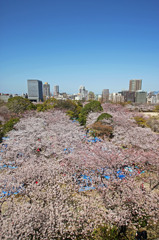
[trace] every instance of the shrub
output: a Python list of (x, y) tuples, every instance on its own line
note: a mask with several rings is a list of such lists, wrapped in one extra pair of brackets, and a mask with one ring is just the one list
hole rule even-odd
[(144, 118), (140, 116), (137, 116), (133, 118), (135, 119), (135, 120), (138, 125), (139, 126), (145, 128), (143, 127), (147, 127), (146, 120), (145, 118), (144, 120)]
[(52, 98), (47, 100), (43, 103), (39, 104), (36, 105), (36, 107), (38, 112), (43, 111), (50, 110), (48, 109), (53, 109), (57, 104), (58, 100), (54, 98)]
[(98, 112), (103, 110), (103, 109), (100, 102), (95, 100), (93, 101), (92, 101), (84, 106), (81, 111), (81, 113), (79, 115), (79, 121), (81, 125), (85, 125), (86, 123), (88, 113), (93, 112)]
[(14, 126), (19, 120), (19, 118), (12, 118), (4, 124), (2, 128), (3, 130), (4, 135), (8, 132), (12, 130)]
[(155, 106), (154, 110), (155, 112), (159, 112), (159, 105)]
[(44, 103), (42, 104), (37, 104), (36, 107), (38, 112), (48, 110), (48, 106)]
[(77, 105), (74, 111), (69, 110), (67, 111), (67, 115), (71, 116), (70, 117), (70, 119), (78, 119), (79, 117), (80, 112), (81, 114), (82, 107)]
[(19, 120), (19, 118), (12, 118), (3, 125), (0, 123), (0, 143), (2, 140), (2, 136), (3, 138), (6, 134), (6, 133), (12, 130), (14, 126)]
[(108, 137), (112, 137), (113, 135), (113, 127), (102, 123), (103, 122), (96, 122), (90, 126), (94, 131), (95, 129), (95, 132), (96, 136), (101, 137), (107, 136)]
[(32, 103), (27, 107), (27, 110), (36, 110), (37, 109), (37, 105), (36, 105)]
[(104, 119), (108, 119), (112, 118), (112, 115), (111, 115), (107, 113), (102, 113), (97, 119), (97, 121), (100, 121)]
[(64, 110), (68, 110), (67, 113), (70, 117), (71, 119), (74, 118), (78, 118), (78, 116), (82, 108), (82, 104), (79, 102), (74, 101), (67, 99), (69, 100), (58, 100), (54, 98), (46, 100), (43, 104), (37, 104), (37, 109), (38, 113), (40, 111), (44, 111), (55, 108), (58, 109)]
[(75, 110), (77, 105), (76, 102), (68, 99), (69, 100), (58, 100), (55, 106), (55, 108), (69, 110), (74, 111)]
[(57, 103), (58, 100), (54, 98), (49, 98), (51, 99), (46, 100), (44, 103), (49, 106), (50, 105), (54, 107)]
[(98, 227), (95, 231), (94, 229), (93, 235), (93, 239), (96, 240), (119, 240), (120, 238), (119, 239), (118, 228), (115, 226), (111, 227), (107, 226), (102, 226)]
[(10, 111), (16, 113), (20, 113), (25, 111), (26, 110), (34, 109), (37, 107), (28, 99), (26, 99), (22, 97), (18, 96), (15, 97), (11, 98), (8, 99), (8, 101), (7, 106)]
[(83, 110), (88, 113), (92, 111), (93, 112), (98, 112), (103, 110), (103, 109), (100, 102), (95, 100), (92, 101), (84, 106)]

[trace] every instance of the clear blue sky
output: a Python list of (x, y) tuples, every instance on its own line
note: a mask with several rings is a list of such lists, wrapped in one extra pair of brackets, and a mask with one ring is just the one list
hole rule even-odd
[(52, 89), (54, 85), (60, 85), (60, 92), (64, 92), (73, 93), (77, 92), (80, 85), (84, 85), (87, 90), (97, 93), (101, 93), (102, 89), (109, 88), (111, 92), (116, 92), (124, 89), (128, 89), (129, 79), (143, 79), (143, 90), (149, 91), (154, 90), (159, 90), (159, 0), (0, 0), (0, 92), (9, 93), (18, 93), (27, 92), (27, 79), (38, 79), (50, 83)]

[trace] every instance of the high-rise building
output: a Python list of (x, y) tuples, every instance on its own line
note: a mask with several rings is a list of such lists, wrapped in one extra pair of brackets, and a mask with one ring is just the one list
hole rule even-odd
[(80, 86), (79, 91), (79, 100), (87, 100), (88, 98), (88, 92), (85, 88), (84, 86)]
[(142, 86), (142, 79), (136, 80), (135, 78), (134, 80), (130, 80), (129, 85), (129, 91), (136, 91), (141, 90)]
[(109, 89), (103, 89), (102, 94), (102, 102), (108, 102), (109, 100)]
[(43, 92), (42, 85), (42, 81), (38, 80), (27, 80), (28, 90), (28, 99), (32, 101), (38, 101), (36, 102), (43, 101)]
[(59, 86), (57, 85), (55, 86), (54, 87), (54, 94), (53, 92), (54, 97), (57, 97), (59, 94)]
[(142, 103), (143, 104), (147, 102), (147, 92), (143, 91), (136, 91), (135, 96), (136, 94), (135, 101), (137, 103)]
[(135, 92), (133, 91), (129, 91), (124, 90), (120, 92), (122, 93), (120, 94), (124, 97), (124, 101), (127, 102), (135, 102)]
[(43, 85), (43, 95), (46, 99), (50, 98), (50, 84), (47, 83), (49, 82), (45, 82)]
[(121, 93), (111, 93), (109, 96), (109, 101), (114, 102), (112, 103), (117, 103), (124, 102), (124, 95), (123, 97)]
[(158, 104), (159, 102), (159, 92), (153, 91), (154, 92), (149, 92), (147, 96), (147, 103), (156, 104)]

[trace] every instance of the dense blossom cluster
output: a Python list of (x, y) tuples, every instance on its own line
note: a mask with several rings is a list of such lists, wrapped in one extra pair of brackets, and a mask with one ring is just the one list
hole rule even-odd
[[(156, 188), (152, 189), (156, 183), (158, 166), (159, 136), (147, 129), (139, 128), (133, 119), (133, 114), (124, 108), (115, 105), (103, 104), (104, 112), (107, 112), (113, 116), (114, 132), (114, 137), (110, 140), (105, 139), (101, 141), (91, 142), (92, 138), (78, 122), (69, 120), (68, 116), (63, 112), (58, 110), (38, 113), (27, 113), (9, 134), (0, 146), (1, 151), (0, 166), (0, 207), (1, 215), (0, 222), (2, 239), (29, 239), (33, 238), (38, 239), (55, 239), (64, 238), (76, 239), (76, 236), (82, 234), (83, 238), (96, 227), (101, 224), (108, 223), (119, 225), (126, 225), (131, 224), (134, 226), (138, 225), (139, 220), (144, 219), (156, 222), (158, 218), (157, 211), (158, 192)], [(88, 125), (97, 119), (100, 113), (91, 113), (88, 117)]]

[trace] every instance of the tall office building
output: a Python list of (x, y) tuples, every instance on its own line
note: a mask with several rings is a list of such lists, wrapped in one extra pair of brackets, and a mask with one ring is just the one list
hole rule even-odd
[(125, 91), (121, 91), (121, 95), (124, 97), (124, 101), (127, 102), (135, 102), (135, 92), (133, 91), (127, 91), (123, 90)]
[(45, 82), (43, 85), (43, 95), (45, 98), (49, 98), (50, 96), (50, 84), (47, 83), (49, 82)]
[(124, 95), (123, 97), (121, 93), (111, 93), (109, 96), (109, 100), (114, 103), (117, 103), (124, 102)]
[(32, 101), (37, 101), (35, 102), (43, 101), (43, 92), (42, 85), (42, 81), (38, 80), (27, 80), (28, 90), (28, 99)]
[(102, 94), (102, 102), (108, 102), (109, 100), (109, 89), (103, 89)]
[(141, 90), (142, 86), (142, 79), (138, 79), (140, 80), (130, 80), (129, 85), (129, 91), (136, 91)]
[(57, 96), (59, 95), (59, 86), (57, 85), (55, 86), (54, 87), (54, 94), (52, 95)]
[(84, 86), (80, 86), (79, 91), (79, 100), (87, 100), (88, 98), (88, 90), (86, 90)]
[(136, 94), (135, 101), (136, 103), (145, 104), (147, 101), (147, 92), (143, 91), (136, 91), (135, 96)]

